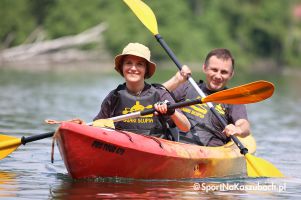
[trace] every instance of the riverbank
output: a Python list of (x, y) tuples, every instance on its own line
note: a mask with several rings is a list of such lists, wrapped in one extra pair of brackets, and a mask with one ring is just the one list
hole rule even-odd
[[(73, 49), (67, 49), (55, 52), (45, 53), (47, 54), (40, 54), (23, 60), (15, 59), (17, 60), (12, 59), (8, 62), (0, 62), (0, 69), (4, 69), (13, 70), (34, 72), (51, 71), (87, 71), (107, 73), (114, 72), (114, 56), (109, 54), (105, 49), (99, 46), (97, 49), (88, 51), (87, 50)], [(250, 66), (244, 67), (236, 64), (235, 69), (239, 74), (241, 72), (249, 74), (270, 74), (287, 75), (296, 77), (301, 76), (301, 67), (278, 67), (273, 60), (259, 60), (251, 62)], [(175, 72), (177, 69), (171, 60), (166, 60), (164, 61), (155, 61), (157, 64), (157, 70), (161, 68), (168, 69)], [(203, 64), (196, 60), (195, 62), (188, 62), (182, 63), (187, 65), (195, 72), (201, 72)], [(237, 63), (239, 63), (238, 59)]]

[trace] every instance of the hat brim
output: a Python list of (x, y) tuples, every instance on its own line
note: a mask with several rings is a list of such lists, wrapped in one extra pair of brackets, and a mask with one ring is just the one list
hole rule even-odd
[[(128, 55), (132, 55), (134, 54), (120, 54), (115, 57), (115, 70), (121, 74), (123, 77), (122, 66), (123, 57)], [(147, 61), (148, 65), (147, 66), (148, 68), (146, 76), (145, 74), (145, 79), (147, 79), (151, 77), (152, 77), (155, 72), (156, 68), (156, 64), (151, 61), (149, 61), (145, 59), (145, 58), (138, 55), (134, 55), (135, 56), (137, 56), (146, 60)]]

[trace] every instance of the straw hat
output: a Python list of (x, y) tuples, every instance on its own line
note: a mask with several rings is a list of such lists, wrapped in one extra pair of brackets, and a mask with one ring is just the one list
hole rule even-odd
[(147, 72), (147, 73), (145, 76), (145, 78), (150, 78), (154, 73), (156, 69), (156, 64), (151, 61), (150, 60), (151, 53), (150, 52), (149, 48), (139, 43), (129, 43), (123, 50), (122, 54), (117, 55), (115, 58), (115, 70), (118, 72), (123, 76), (122, 69), (122, 65), (123, 57), (127, 55), (132, 55), (137, 56), (143, 58), (148, 62), (147, 67), (148, 67)]

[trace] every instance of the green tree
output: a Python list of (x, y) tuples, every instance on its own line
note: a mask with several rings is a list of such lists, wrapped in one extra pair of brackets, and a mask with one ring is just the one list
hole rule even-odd
[(266, 59), (273, 58), (276, 62), (277, 66), (283, 66), (284, 58), (284, 43), (287, 33), (287, 25), (289, 21), (289, 12), (288, 3), (285, 1), (249, 1), (241, 6), (240, 10), (244, 14), (241, 14), (241, 23), (239, 24), (240, 28), (236, 30), (236, 35), (243, 51), (254, 55), (253, 57), (262, 59)]
[[(158, 23), (159, 32), (182, 62), (202, 62), (210, 49), (221, 47), (230, 48), (240, 66), (249, 66), (257, 60), (272, 60), (274, 64), (280, 68), (286, 65), (301, 66), (301, 60), (299, 56), (301, 52), (301, 21), (292, 17), (292, 9), (296, 4), (300, 4), (300, 0), (276, 0), (272, 1), (262, 0), (228, 0), (224, 2), (217, 0), (176, 0), (153, 1), (145, 1), (155, 13)], [(103, 38), (107, 49), (112, 55), (119, 53), (128, 42), (140, 42), (150, 47), (155, 60), (170, 60), (165, 52), (155, 40), (152, 35), (136, 17), (122, 0), (91, 0), (87, 1), (73, 0), (1, 0), (0, 5), (0, 30), (1, 48), (22, 44), (26, 39), (37, 27), (41, 27), (50, 39), (56, 38), (81, 32), (102, 22), (106, 22), (108, 26)]]
[(96, 25), (104, 20), (104, 16), (106, 12), (106, 6), (110, 1), (98, 0), (91, 0), (87, 1), (75, 0), (71, 0), (67, 1), (63, 0), (57, 0), (55, 4), (50, 7), (49, 14), (45, 18), (44, 27), (47, 31), (50, 38), (55, 38), (78, 33), (83, 31), (91, 27)]
[(57, 0), (29, 0), (30, 5), (30, 9), (32, 14), (35, 18), (38, 25), (43, 25), (44, 22), (46, 17), (49, 15), (51, 8), (54, 4), (55, 6), (57, 2)]
[(0, 0), (0, 40), (2, 41), (0, 44), (0, 48), (5, 48), (11, 46), (17, 45), (23, 43), (30, 34), (36, 27), (35, 19), (30, 13), (29, 0)]

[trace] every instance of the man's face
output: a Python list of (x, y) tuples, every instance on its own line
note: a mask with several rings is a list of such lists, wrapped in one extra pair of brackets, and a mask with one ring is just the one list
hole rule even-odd
[(231, 59), (223, 60), (225, 59), (220, 59), (215, 56), (212, 56), (209, 60), (209, 61), (207, 66), (203, 65), (203, 70), (206, 75), (206, 84), (208, 89), (214, 91), (218, 91), (223, 89), (226, 85), (229, 80), (233, 77), (234, 73)]

